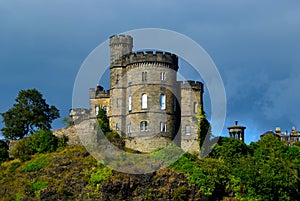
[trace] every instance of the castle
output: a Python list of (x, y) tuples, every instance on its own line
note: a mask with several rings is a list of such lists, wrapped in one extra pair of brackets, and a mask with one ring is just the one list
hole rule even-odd
[(196, 81), (177, 81), (178, 59), (176, 55), (166, 52), (155, 51), (137, 52), (133, 52), (133, 37), (126, 35), (115, 35), (110, 37), (110, 90), (106, 90), (98, 84), (97, 88), (91, 88), (89, 93), (90, 99), (89, 118), (96, 118), (100, 109), (105, 109), (111, 129), (115, 130), (124, 138), (126, 147), (143, 152), (150, 152), (158, 148), (164, 147), (173, 141), (183, 149), (183, 150), (196, 153), (200, 151), (198, 140), (197, 129), (198, 123), (196, 115), (199, 109), (203, 104), (203, 83)]

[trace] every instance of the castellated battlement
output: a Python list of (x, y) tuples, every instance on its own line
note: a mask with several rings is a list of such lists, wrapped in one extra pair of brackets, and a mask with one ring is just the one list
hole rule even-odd
[(203, 91), (203, 83), (198, 81), (189, 80), (187, 81), (179, 81), (181, 88), (181, 89), (185, 89), (188, 90), (193, 89), (195, 91)]
[(125, 44), (132, 45), (133, 43), (133, 38), (131, 36), (127, 35), (122, 35), (122, 34), (120, 35), (114, 35), (110, 36), (110, 46), (115, 45), (120, 45)]
[(108, 90), (104, 90), (104, 88), (102, 86), (98, 85), (96, 89), (94, 88), (90, 88), (90, 97), (91, 99), (100, 98), (109, 98), (110, 96), (110, 91)]
[(172, 68), (177, 71), (178, 69), (178, 59), (177, 55), (169, 53), (170, 52), (154, 51), (137, 51), (139, 52), (130, 53), (125, 55), (120, 59), (114, 62), (115, 65), (118, 66), (127, 66), (138, 63), (163, 63), (170, 66)]

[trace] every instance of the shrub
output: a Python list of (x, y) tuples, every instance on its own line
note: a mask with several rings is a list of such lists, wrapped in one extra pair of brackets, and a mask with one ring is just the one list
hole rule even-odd
[(28, 163), (23, 167), (23, 171), (28, 172), (36, 171), (41, 169), (49, 164), (50, 160), (50, 159), (45, 156), (43, 156), (41, 157), (36, 159), (32, 161), (31, 161)]
[(112, 170), (108, 168), (103, 165), (100, 165), (97, 170), (97, 171), (91, 174), (90, 181), (93, 186), (95, 186), (105, 180), (109, 178), (112, 174)]
[(43, 153), (52, 152), (56, 150), (58, 145), (58, 139), (57, 137), (53, 135), (52, 131), (48, 130), (39, 130), (41, 131), (37, 131), (34, 135), (30, 136), (33, 138), (33, 142), (35, 147), (35, 152), (38, 153)]
[(1, 140), (0, 141), (0, 163), (1, 163), (5, 161), (9, 158), (8, 149), (8, 147), (7, 143)]
[(42, 189), (47, 187), (48, 186), (48, 182), (44, 181), (35, 181), (37, 182), (32, 182), (30, 185), (30, 190), (35, 192), (38, 191), (42, 190)]
[(63, 135), (62, 137), (58, 138), (58, 144), (57, 148), (64, 148), (66, 146), (69, 139), (67, 136)]
[(173, 196), (174, 200), (182, 201), (187, 200), (189, 192), (188, 188), (184, 186), (183, 186), (176, 188), (173, 193)]
[(32, 138), (28, 137), (29, 138), (24, 138), (18, 141), (11, 151), (11, 155), (15, 158), (19, 158), (24, 161), (27, 159), (29, 159), (31, 155), (33, 155), (35, 152), (34, 144), (33, 143)]
[(26, 138), (24, 138), (18, 141), (14, 147), (11, 152), (11, 155), (15, 158), (19, 158), (23, 161), (30, 159), (30, 156), (37, 153), (47, 153), (51, 152), (56, 151), (58, 147), (65, 147), (68, 139), (65, 135), (61, 138), (57, 138), (50, 130), (41, 130), (39, 131), (38, 131), (34, 134)]

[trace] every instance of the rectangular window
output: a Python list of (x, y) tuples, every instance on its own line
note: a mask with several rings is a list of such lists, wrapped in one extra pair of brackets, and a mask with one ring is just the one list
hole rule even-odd
[(186, 135), (190, 135), (191, 133), (191, 129), (190, 125), (186, 125), (185, 128), (185, 133)]
[(147, 72), (142, 72), (142, 81), (147, 81)]
[(161, 94), (160, 97), (160, 108), (163, 110), (167, 109), (166, 108), (166, 98), (165, 94)]
[(165, 72), (161, 72), (160, 75), (160, 79), (161, 81), (165, 81), (166, 79), (166, 73)]
[(167, 132), (167, 126), (166, 122), (160, 122), (160, 132)]
[(142, 109), (147, 109), (147, 94), (143, 93), (145, 94), (142, 94), (142, 98), (141, 99), (142, 103), (141, 107), (142, 105)]
[(142, 121), (140, 124), (140, 131), (148, 131), (148, 125), (147, 121)]
[(119, 125), (120, 124), (116, 123), (116, 130), (119, 130)]
[(132, 98), (133, 97), (129, 96), (128, 103), (128, 107), (129, 113), (132, 109)]

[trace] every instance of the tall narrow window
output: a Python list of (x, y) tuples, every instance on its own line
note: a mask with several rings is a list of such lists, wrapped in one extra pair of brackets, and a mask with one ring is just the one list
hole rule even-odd
[(186, 135), (190, 135), (191, 133), (191, 129), (190, 125), (186, 125), (185, 128), (185, 133)]
[(160, 108), (163, 110), (167, 109), (166, 108), (166, 98), (165, 94), (161, 94), (160, 97)]
[(142, 94), (142, 99), (141, 97), (142, 101), (141, 99), (142, 103), (142, 109), (147, 109), (147, 94), (143, 93), (145, 94)]
[(147, 81), (147, 72), (142, 72), (142, 81)]
[(166, 73), (165, 72), (161, 72), (160, 75), (160, 80), (162, 81), (166, 80)]
[(160, 122), (160, 132), (167, 132), (167, 127), (166, 122)]
[(146, 121), (142, 121), (140, 124), (140, 131), (148, 131), (148, 122)]
[(128, 107), (129, 113), (132, 109), (132, 98), (133, 97), (129, 96), (128, 103)]
[(195, 115), (197, 112), (198, 106), (197, 102), (194, 102), (194, 111)]
[(119, 125), (120, 124), (116, 123), (116, 130), (119, 130)]
[(95, 109), (95, 115), (98, 116), (99, 112), (99, 106), (96, 106)]

